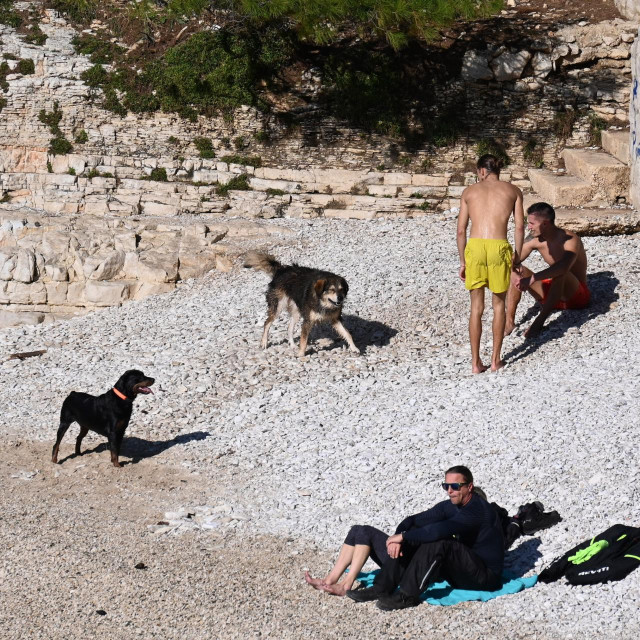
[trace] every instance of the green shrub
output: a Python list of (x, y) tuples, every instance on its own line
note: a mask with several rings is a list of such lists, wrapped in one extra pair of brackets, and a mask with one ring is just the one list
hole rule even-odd
[(61, 13), (66, 15), (73, 20), (79, 22), (87, 21), (93, 18), (97, 15), (97, 7), (100, 5), (99, 0), (52, 0), (52, 6)]
[(148, 65), (141, 77), (141, 82), (156, 93), (160, 106), (165, 111), (182, 113), (194, 117), (195, 112), (207, 114), (233, 109), (241, 105), (265, 106), (259, 95), (258, 86), (260, 80), (268, 80), (290, 59), (293, 49), (288, 35), (274, 28), (267, 28), (260, 32), (247, 30), (235, 34), (223, 29), (214, 32), (205, 31), (194, 34), (186, 41), (168, 50), (162, 58)]
[(215, 152), (213, 148), (212, 141), (208, 138), (198, 137), (193, 140), (193, 143), (198, 151), (201, 158), (215, 158)]
[(19, 58), (13, 54), (9, 53), (5, 53), (4, 52), (3, 57), (5, 60), (18, 60)]
[(102, 65), (96, 63), (95, 65), (84, 71), (80, 74), (80, 78), (84, 83), (93, 88), (97, 88), (102, 86), (107, 82), (108, 74)]
[(30, 75), (35, 73), (35, 65), (33, 59), (20, 59), (16, 67), (16, 72), (25, 75)]
[(234, 137), (233, 142), (234, 148), (239, 151), (242, 150), (248, 146), (248, 144), (245, 139), (244, 136), (239, 136), (235, 138)]
[(91, 168), (87, 174), (86, 176), (88, 179), (92, 179), (96, 177), (105, 178), (112, 178), (115, 176), (110, 172), (106, 172), (102, 173), (100, 172), (95, 168)]
[(69, 153), (72, 151), (73, 147), (71, 143), (63, 137), (54, 137), (50, 142), (49, 153), (53, 155), (64, 155)]
[(529, 139), (523, 147), (523, 157), (525, 161), (532, 164), (537, 168), (541, 168), (544, 164), (543, 150), (538, 147), (536, 139)]
[(264, 144), (269, 142), (270, 140), (270, 136), (268, 132), (264, 130), (261, 130), (254, 133), (253, 136), (256, 141)]
[(9, 85), (6, 79), (7, 75), (11, 72), (10, 68), (6, 61), (3, 61), (0, 65), (0, 87), (5, 92), (9, 90)]
[(453, 107), (449, 106), (441, 111), (438, 116), (428, 123), (426, 127), (425, 126), (427, 139), (436, 147), (440, 148), (450, 146), (454, 144), (460, 136), (463, 131), (464, 125), (462, 114), (459, 107)]
[(39, 121), (48, 126), (52, 134), (59, 137), (63, 134), (58, 126), (62, 118), (62, 112), (59, 108), (59, 103), (55, 100), (52, 112), (47, 112), (42, 108), (38, 116)]
[(433, 209), (433, 207), (432, 203), (426, 200), (418, 206), (418, 208), (424, 211), (428, 211)]
[(0, 0), (0, 24), (4, 24), (17, 29), (22, 23), (22, 18), (13, 8), (13, 0)]
[(608, 129), (608, 124), (604, 119), (594, 112), (589, 112), (589, 146), (602, 146), (602, 131)]
[(43, 46), (47, 39), (47, 35), (43, 32), (37, 24), (34, 24), (28, 32), (24, 37), (24, 40), (28, 43), (33, 44), (37, 46)]
[(123, 106), (118, 97), (116, 90), (110, 87), (107, 87), (104, 92), (105, 98), (101, 106), (105, 109), (123, 117), (127, 115), (127, 109)]
[(2, 111), (7, 104), (8, 103), (6, 99), (2, 97), (0, 97), (0, 112), (2, 112)]
[(266, 190), (266, 194), (270, 196), (279, 196), (286, 195), (287, 192), (281, 189), (267, 188)]
[(112, 62), (117, 55), (124, 52), (123, 48), (103, 38), (89, 34), (81, 34), (73, 38), (72, 43), (77, 53), (89, 56), (90, 61), (95, 64), (108, 64)]
[(175, 145), (179, 144), (179, 142), (178, 138), (172, 135), (172, 136), (169, 137), (167, 141), (170, 144)]
[(241, 174), (232, 178), (227, 184), (223, 185), (219, 185), (216, 189), (216, 194), (223, 196), (227, 196), (229, 191), (234, 190), (252, 190), (248, 182), (249, 178), (248, 174)]
[(5, 192), (0, 200), (0, 203), (6, 203), (10, 202), (11, 199), (8, 193), (9, 192)]
[(565, 141), (571, 136), (575, 124), (578, 119), (579, 115), (576, 109), (569, 109), (563, 108), (554, 114), (551, 127), (553, 132), (560, 140)]
[(258, 156), (227, 155), (220, 158), (221, 161), (231, 164), (247, 165), (252, 167), (257, 168), (262, 166), (262, 159)]
[(87, 132), (83, 129), (76, 133), (75, 139), (75, 143), (78, 144), (84, 144), (89, 140)]
[(167, 182), (168, 180), (166, 168), (154, 168), (151, 172), (148, 178), (149, 180), (154, 181)]
[(76, 174), (76, 172), (75, 168), (71, 167), (69, 167), (67, 174), (75, 176)]
[(53, 173), (53, 169), (52, 164), (50, 161), (47, 161), (47, 165), (46, 163), (48, 173)]
[(510, 164), (510, 159), (502, 145), (493, 138), (488, 138), (479, 140), (476, 146), (476, 153), (478, 157), (487, 154), (491, 154), (502, 160), (505, 167)]

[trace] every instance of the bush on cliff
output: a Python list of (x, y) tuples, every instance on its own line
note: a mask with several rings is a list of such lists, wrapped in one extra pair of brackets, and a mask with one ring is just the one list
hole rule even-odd
[(292, 44), (288, 36), (273, 29), (268, 29), (261, 34), (253, 31), (234, 33), (225, 30), (201, 32), (193, 35), (186, 42), (168, 50), (162, 59), (150, 64), (144, 71), (142, 79), (155, 93), (163, 110), (176, 113), (191, 107), (200, 113), (210, 114), (222, 110), (229, 110), (241, 105), (266, 106), (258, 90), (259, 81), (268, 81), (290, 59), (293, 52)]

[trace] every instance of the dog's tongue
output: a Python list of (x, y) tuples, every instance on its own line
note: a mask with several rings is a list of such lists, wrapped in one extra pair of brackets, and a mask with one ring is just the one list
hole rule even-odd
[(139, 387), (139, 389), (138, 389), (141, 393), (148, 394), (153, 394), (153, 391), (148, 387)]

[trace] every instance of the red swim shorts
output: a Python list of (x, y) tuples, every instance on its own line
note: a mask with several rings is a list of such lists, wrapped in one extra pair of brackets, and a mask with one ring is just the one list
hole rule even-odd
[[(577, 309), (583, 309), (589, 305), (591, 295), (586, 283), (580, 282), (578, 288), (572, 297), (572, 298), (566, 301), (560, 301), (555, 305), (554, 309), (558, 310)], [(542, 283), (544, 295), (542, 302), (544, 304), (547, 298), (548, 292), (551, 286), (552, 279), (543, 279)]]

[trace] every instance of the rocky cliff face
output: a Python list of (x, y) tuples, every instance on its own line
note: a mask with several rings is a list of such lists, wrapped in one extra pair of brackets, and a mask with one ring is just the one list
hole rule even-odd
[[(638, 26), (622, 20), (561, 26), (519, 46), (484, 42), (464, 51), (452, 76), (434, 85), (434, 116), (454, 104), (462, 117), (464, 132), (446, 148), (422, 147), (411, 152), (398, 150), (398, 142), (378, 135), (366, 135), (324, 112), (319, 105), (297, 115), (297, 125), (290, 129), (250, 107), (240, 108), (233, 118), (211, 117), (189, 122), (171, 114), (117, 116), (103, 108), (79, 75), (92, 66), (87, 57), (76, 54), (71, 42), (76, 32), (58, 15), (50, 10), (39, 26), (48, 35), (44, 45), (29, 44), (13, 28), (0, 24), (0, 51), (6, 59), (0, 94), (0, 210), (6, 210), (0, 231), (0, 303), (6, 310), (65, 313), (112, 304), (172, 289), (178, 280), (230, 265), (221, 256), (235, 254), (220, 244), (220, 216), (265, 217), (414, 217), (452, 209), (469, 179), (464, 164), (476, 156), (479, 141), (491, 139), (501, 142), (513, 160), (508, 177), (525, 190), (529, 186), (526, 167), (531, 165), (531, 149), (536, 148), (535, 162), (556, 167), (562, 147), (588, 145), (592, 120), (626, 125), (631, 102), (631, 48)], [(262, 167), (200, 158), (193, 140), (208, 137), (218, 158), (233, 138), (247, 141), (246, 154), (260, 159)], [(59, 130), (74, 145), (71, 153), (53, 154), (50, 146), (53, 135), (40, 113), (60, 115)], [(318, 78), (309, 72), (300, 88), (312, 106), (321, 89)], [(199, 220), (167, 222), (167, 217), (198, 214)], [(263, 144), (257, 134), (269, 124), (271, 143)], [(244, 189), (221, 194), (220, 187), (240, 184)], [(635, 94), (631, 110), (633, 124), (637, 120)], [(41, 219), (26, 207), (50, 214)], [(158, 169), (167, 181), (158, 181)]]

